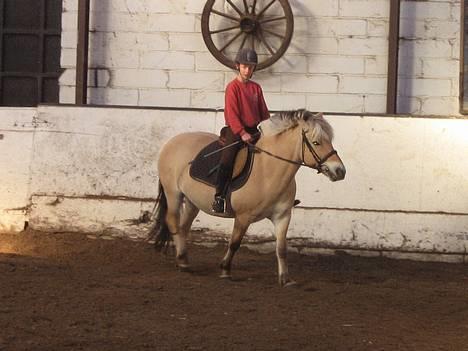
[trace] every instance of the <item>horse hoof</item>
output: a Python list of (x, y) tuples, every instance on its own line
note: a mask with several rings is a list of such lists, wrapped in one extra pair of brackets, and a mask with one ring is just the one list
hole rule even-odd
[(280, 277), (279, 282), (280, 286), (283, 287), (289, 287), (293, 286), (297, 284), (296, 281), (290, 279), (286, 276), (282, 276), (284, 277)]
[(231, 274), (226, 272), (222, 272), (220, 276), (219, 277), (219, 278), (227, 280), (231, 280), (232, 279), (232, 275)]
[(293, 280), (291, 280), (283, 284), (282, 285), (283, 288), (292, 287), (298, 284), (297, 283), (297, 282)]
[(184, 272), (192, 272), (191, 266), (187, 264), (178, 264), (177, 267), (179, 271)]

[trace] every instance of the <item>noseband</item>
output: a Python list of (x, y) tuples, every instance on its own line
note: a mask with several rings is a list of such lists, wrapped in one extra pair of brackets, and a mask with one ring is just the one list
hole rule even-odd
[[(337, 150), (333, 149), (321, 159), (318, 154), (313, 147), (313, 146), (309, 141), (306, 136), (306, 132), (302, 129), (302, 158), (301, 162), (299, 162), (281, 157), (252, 144), (249, 144), (249, 147), (257, 151), (262, 152), (277, 159), (293, 164), (310, 168), (317, 170), (317, 173), (323, 173), (322, 167), (325, 162), (333, 155), (337, 155)], [(308, 165), (305, 161), (305, 145), (316, 161), (316, 165), (312, 166)]]

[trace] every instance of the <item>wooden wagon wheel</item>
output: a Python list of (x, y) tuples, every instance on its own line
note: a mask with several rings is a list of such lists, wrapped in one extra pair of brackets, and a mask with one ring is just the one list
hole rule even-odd
[(221, 63), (231, 68), (235, 68), (235, 55), (242, 47), (249, 47), (256, 50), (259, 58), (259, 62), (256, 69), (260, 70), (270, 66), (284, 54), (288, 47), (292, 37), (294, 24), (293, 15), (288, 0), (208, 0), (204, 7), (201, 22), (201, 28), (204, 41), (211, 54)]

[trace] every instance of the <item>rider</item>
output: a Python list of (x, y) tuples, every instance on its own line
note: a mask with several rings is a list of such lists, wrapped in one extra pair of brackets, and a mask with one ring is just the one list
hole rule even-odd
[(257, 83), (252, 81), (251, 78), (258, 62), (257, 54), (254, 49), (246, 48), (242, 48), (238, 53), (235, 60), (237, 72), (237, 76), (227, 85), (225, 93), (225, 106), (224, 113), (226, 125), (225, 144), (227, 146), (236, 142), (238, 143), (222, 151), (221, 158), (217, 175), (217, 184), (216, 188), (215, 199), (212, 206), (215, 213), (223, 213), (225, 210), (225, 199), (230, 178), (232, 177), (233, 165), (236, 154), (242, 145), (239, 141), (246, 143), (254, 142), (258, 136), (258, 131), (257, 127), (260, 122), (270, 117), (268, 109), (264, 99), (261, 86)]

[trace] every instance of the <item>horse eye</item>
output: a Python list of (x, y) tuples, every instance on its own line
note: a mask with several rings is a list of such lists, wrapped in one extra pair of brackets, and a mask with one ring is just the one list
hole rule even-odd
[(316, 141), (313, 141), (313, 145), (318, 146), (320, 145), (320, 143)]

